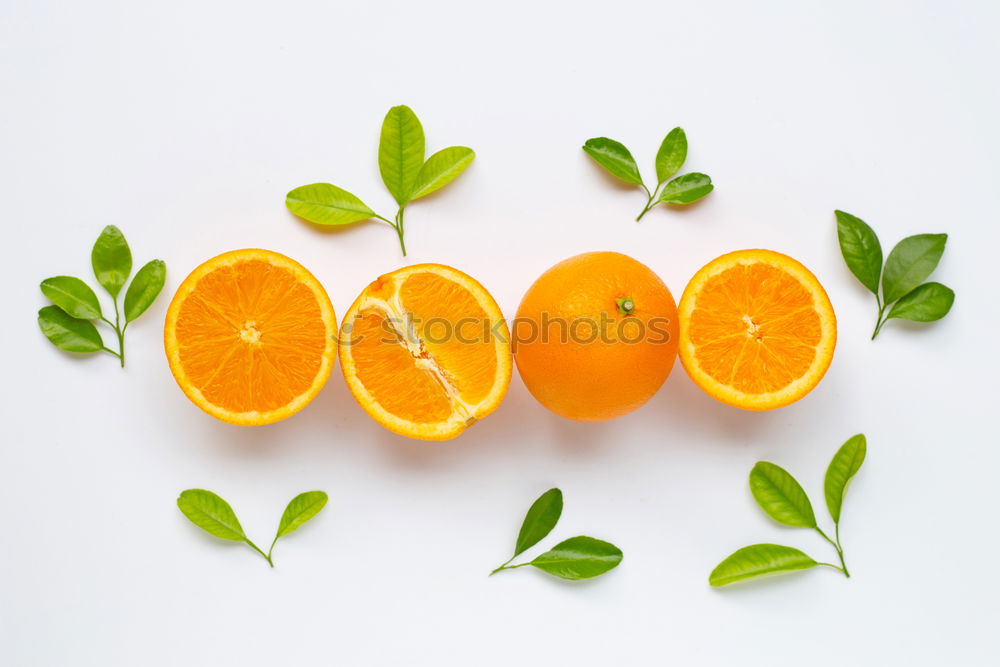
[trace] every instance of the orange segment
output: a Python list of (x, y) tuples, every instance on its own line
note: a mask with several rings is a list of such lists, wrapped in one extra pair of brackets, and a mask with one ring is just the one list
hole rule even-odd
[(836, 340), (836, 320), (832, 306), (823, 288), (811, 272), (794, 259), (769, 250), (743, 250), (723, 255), (702, 268), (686, 287), (679, 306), (680, 332), (679, 352), (682, 363), (690, 376), (703, 390), (724, 403), (750, 410), (766, 410), (788, 405), (808, 393), (822, 378), (831, 362)]
[(288, 257), (266, 250), (248, 249), (228, 252), (211, 259), (194, 270), (179, 287), (168, 309), (165, 327), (165, 347), (172, 373), (187, 397), (211, 415), (234, 425), (257, 425), (271, 423), (292, 415), (311, 401), (328, 379), (336, 353), (336, 317), (322, 285), (303, 267)]
[(423, 341), (428, 353), (439, 362), (444, 373), (451, 380), (463, 402), (473, 404), (480, 402), (489, 394), (495, 384), (498, 362), (490, 340), (492, 324), (503, 316), (491, 318), (474, 294), (466, 287), (448, 278), (429, 272), (420, 272), (407, 277), (400, 290), (400, 301), (406, 312), (424, 315), (416, 318), (418, 337)]
[(356, 317), (351, 337), (353, 343), (350, 352), (355, 368), (360, 368), (364, 388), (374, 401), (390, 414), (403, 415), (412, 422), (422, 424), (433, 423), (448, 419), (452, 413), (452, 404), (438, 379), (431, 374), (418, 367), (413, 356), (400, 335), (392, 330), (392, 325), (380, 310), (365, 310)]
[(344, 375), (352, 394), (366, 412), (385, 427), (401, 435), (428, 440), (451, 439), (498, 407), (507, 390), (512, 371), (508, 329), (494, 300), (478, 282), (458, 270), (440, 264), (420, 264), (383, 275), (364, 290), (346, 314), (341, 333), (340, 351)]

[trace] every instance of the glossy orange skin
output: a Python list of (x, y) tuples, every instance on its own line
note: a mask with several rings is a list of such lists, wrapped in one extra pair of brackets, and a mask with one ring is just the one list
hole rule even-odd
[[(591, 422), (615, 419), (635, 410), (648, 401), (668, 377), (677, 354), (678, 326), (676, 302), (662, 280), (648, 267), (624, 254), (613, 252), (590, 252), (560, 262), (541, 275), (523, 296), (512, 331), (515, 361), (522, 379), (534, 397), (552, 412), (573, 420)], [(632, 299), (634, 310), (629, 314), (621, 313), (617, 299)]]

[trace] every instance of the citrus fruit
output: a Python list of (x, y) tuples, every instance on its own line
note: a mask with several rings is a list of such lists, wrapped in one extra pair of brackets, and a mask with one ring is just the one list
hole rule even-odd
[(531, 394), (545, 407), (563, 417), (580, 421), (601, 421), (620, 417), (640, 407), (654, 395), (670, 373), (676, 355), (678, 323), (675, 302), (668, 288), (650, 268), (623, 254), (612, 252), (590, 252), (564, 260), (543, 273), (523, 296), (514, 325), (515, 358), (520, 375)]
[(697, 272), (685, 289), (680, 302), (680, 360), (693, 381), (709, 395), (726, 404), (750, 410), (767, 410), (787, 405), (801, 398), (815, 387), (830, 365), (836, 341), (836, 320), (832, 306), (822, 286), (809, 270), (791, 257), (768, 250), (740, 250), (716, 258)]
[(405, 267), (380, 277), (364, 289), (344, 317), (340, 340), (342, 370), (351, 393), (363, 409), (380, 424), (398, 434), (422, 440), (443, 440), (453, 438), (497, 408), (508, 389), (512, 368), (508, 330), (499, 307), (483, 286), (461, 271), (441, 264), (421, 264)]
[(261, 425), (281, 420), (300, 410), (316, 396), (328, 378), (336, 356), (336, 316), (324, 288), (304, 267), (286, 256), (268, 250), (246, 249), (224, 253), (201, 264), (180, 285), (167, 311), (164, 336), (167, 355), (172, 374), (188, 398), (207, 413), (226, 422), (239, 425)]

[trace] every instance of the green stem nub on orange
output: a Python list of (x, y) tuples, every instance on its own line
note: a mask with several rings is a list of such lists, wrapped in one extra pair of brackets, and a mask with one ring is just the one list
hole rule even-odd
[(617, 298), (616, 302), (619, 314), (624, 315), (630, 315), (634, 313), (635, 307), (634, 300), (630, 297), (623, 298)]

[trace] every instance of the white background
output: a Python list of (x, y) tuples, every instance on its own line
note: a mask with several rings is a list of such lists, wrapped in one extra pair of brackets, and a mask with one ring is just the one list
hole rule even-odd
[[(0, 12), (0, 218), (4, 227), (3, 428), (0, 465), (0, 663), (13, 666), (224, 665), (598, 665), (984, 665), (994, 656), (997, 621), (997, 344), (998, 148), (998, 6), (991, 2), (502, 2), (21, 2), (5, 1)], [(585, 250), (618, 250), (646, 262), (679, 296), (688, 278), (709, 259), (732, 249), (763, 246), (791, 254), (811, 268), (828, 290), (838, 315), (840, 338), (832, 368), (814, 393), (789, 408), (755, 415), (718, 404), (695, 387), (679, 366), (644, 409), (611, 423), (579, 425), (549, 414), (516, 379), (498, 411), (455, 441), (439, 445), (398, 438), (371, 421), (348, 394), (338, 368), (319, 397), (297, 416), (252, 430), (217, 422), (189, 404), (170, 376), (160, 342), (164, 312), (175, 287), (200, 262), (225, 250), (254, 246), (275, 249), (299, 260), (321, 279), (340, 315), (370, 280), (405, 263), (432, 261), (455, 265), (483, 281), (511, 317), (524, 290), (550, 264)], [(166, 259), (170, 276), (163, 297), (128, 331), (129, 366), (122, 372), (111, 357), (72, 358), (49, 345), (34, 326), (41, 278), (66, 273), (90, 279), (89, 247), (105, 223), (124, 229), (137, 262)], [(733, 549), (759, 540), (786, 543), (828, 560), (833, 551), (813, 533), (776, 526), (753, 504), (745, 479), (755, 460), (771, 459), (798, 475), (826, 522), (820, 483), (830, 456), (855, 431), (869, 435), (869, 457), (847, 496), (842, 533), (852, 580), (825, 569), (714, 591), (707, 572)], [(348, 188), (385, 216), (394, 213), (376, 167), (377, 134), (385, 110), (403, 102), (423, 119), (429, 151), (464, 143), (478, 153), (472, 168), (442, 193), (407, 209), (409, 258), (402, 260), (392, 231), (373, 222), (326, 234), (292, 217), (283, 206), (286, 190), (324, 180)], [(953, 313), (932, 326), (891, 322), (873, 343), (874, 300), (846, 270), (837, 245), (833, 208), (857, 213), (878, 231), (886, 250), (909, 233), (948, 232), (950, 243), (934, 277), (958, 292)], [(658, 142), (676, 124), (689, 133), (688, 169), (710, 173), (718, 189), (690, 210), (655, 210), (635, 225), (644, 197), (605, 178), (579, 148), (587, 137), (608, 135), (628, 144), (649, 179)], [(551, 485), (563, 488), (567, 502), (560, 526), (532, 554), (580, 532), (611, 540), (626, 552), (622, 567), (599, 579), (573, 585), (527, 569), (485, 576), (508, 556), (525, 509)], [(248, 548), (204, 535), (177, 511), (174, 498), (187, 487), (213, 488), (232, 503), (251, 537), (268, 543), (285, 503), (300, 490), (325, 489), (332, 499), (320, 517), (277, 545), (273, 572)]]

